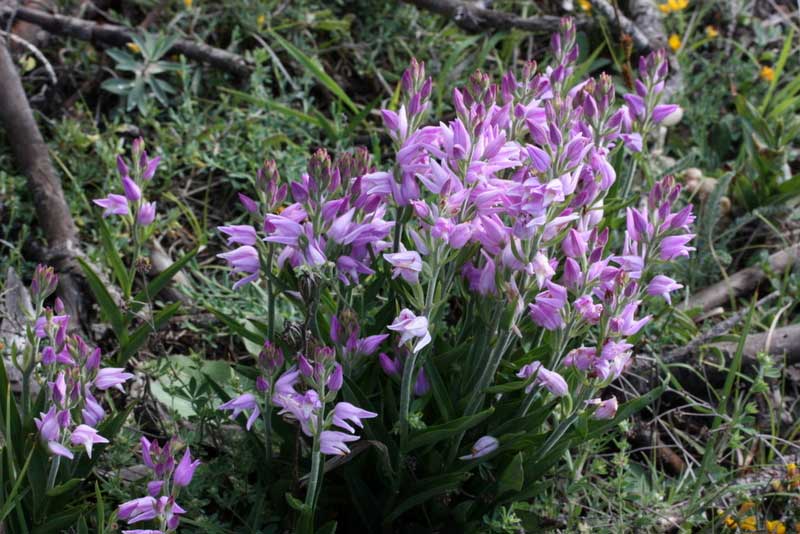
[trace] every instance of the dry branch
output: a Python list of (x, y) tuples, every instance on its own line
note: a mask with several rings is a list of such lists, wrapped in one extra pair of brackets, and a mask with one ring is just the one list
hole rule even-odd
[(58, 292), (68, 312), (76, 323), (85, 316), (85, 307), (80, 284), (81, 272), (75, 261), (78, 248), (78, 232), (70, 213), (58, 178), (49, 155), (47, 146), (37, 126), (18, 73), (5, 41), (0, 38), (0, 121), (6, 129), (8, 141), (20, 170), (28, 179), (28, 187), (32, 196), (38, 221), (48, 244), (48, 261), (59, 273)]
[[(687, 303), (680, 307), (683, 309), (701, 308), (704, 312), (728, 302), (729, 298), (743, 296), (752, 293), (767, 276), (766, 272), (758, 266), (754, 266), (742, 270), (719, 282), (700, 291), (691, 297)], [(800, 243), (773, 254), (767, 259), (772, 272), (782, 272), (792, 267), (797, 262), (800, 255)]]
[[(113, 46), (123, 46), (132, 41), (133, 31), (122, 26), (111, 24), (100, 24), (68, 16), (47, 13), (42, 11), (21, 7), (17, 8), (5, 7), (0, 7), (0, 18), (12, 15), (17, 19), (38, 25), (45, 30), (53, 34), (64, 35), (83, 40)], [(183, 39), (178, 39), (171, 49), (172, 53), (182, 54), (191, 59), (207, 63), (212, 66), (240, 77), (249, 75), (250, 69), (244, 58), (231, 52), (210, 46), (204, 43)]]
[[(524, 18), (510, 13), (483, 8), (475, 4), (457, 0), (401, 0), (404, 2), (413, 5), (418, 8), (433, 12), (453, 20), (453, 22), (466, 31), (473, 32), (489, 30), (497, 30), (501, 31), (515, 29), (531, 32), (550, 33), (558, 30), (560, 21), (559, 16), (546, 15)], [(575, 21), (578, 27), (586, 26), (590, 23), (589, 19), (580, 18)]]

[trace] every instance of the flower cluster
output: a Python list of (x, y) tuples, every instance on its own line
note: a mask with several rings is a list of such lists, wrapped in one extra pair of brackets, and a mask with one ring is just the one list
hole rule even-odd
[(103, 216), (118, 215), (122, 216), (134, 227), (147, 227), (154, 221), (156, 212), (156, 202), (147, 202), (143, 195), (143, 190), (147, 184), (154, 176), (161, 158), (157, 157), (150, 159), (144, 149), (144, 141), (139, 137), (132, 142), (132, 161), (130, 167), (121, 156), (117, 156), (117, 168), (121, 181), (123, 194), (110, 194), (104, 198), (92, 200), (97, 205), (104, 208)]
[[(448, 393), (460, 417), (474, 417), (485, 403), (506, 402), (522, 416), (544, 396), (562, 400), (552, 418), (615, 419), (619, 402), (615, 397), (602, 398), (597, 393), (625, 371), (636, 336), (652, 318), (640, 312), (648, 298), (665, 298), (683, 286), (658, 270), (690, 252), (692, 208), (679, 206), (680, 189), (669, 176), (638, 191), (634, 164), (618, 183), (619, 160), (643, 150), (652, 129), (677, 123), (682, 112), (678, 106), (661, 102), (668, 69), (666, 52), (657, 50), (641, 60), (634, 91), (618, 101), (612, 79), (606, 75), (580, 81), (575, 76), (578, 51), (574, 22), (566, 18), (550, 41), (554, 64), (542, 70), (533, 62), (493, 83), (488, 74), (477, 72), (451, 94), (454, 115), (441, 122), (428, 121), (432, 83), (423, 63), (414, 60), (402, 76), (399, 107), (380, 111), (393, 150), (382, 168), (374, 165), (364, 148), (335, 158), (318, 149), (299, 179), (282, 182), (274, 162), (267, 162), (256, 177), (256, 198), (240, 195), (250, 223), (219, 227), (233, 249), (219, 254), (240, 278), (233, 287), (264, 282), (269, 303), (268, 336), (289, 353), (298, 353), (293, 366), (277, 378), (277, 368), (269, 369), (259, 358), (258, 396), (249, 392), (220, 406), (236, 415), (249, 411), (247, 428), (273, 406), (315, 440), (305, 512), (313, 515), (320, 454), (346, 454), (362, 420), (377, 415), (342, 401), (332, 406), (344, 377), (357, 381), (374, 361), (391, 379), (382, 394), (400, 387), (397, 424), (401, 451), (409, 442), (411, 413), (425, 410), (428, 391), (446, 409)], [(285, 297), (304, 317), (301, 331), (275, 335), (272, 309), (277, 296)], [(551, 349), (535, 360), (519, 358), (522, 331), (535, 331)], [(607, 198), (629, 197), (633, 191), (640, 199), (629, 199), (623, 233), (606, 209)], [(463, 460), (474, 460), (503, 450), (498, 438), (487, 435), (478, 440)], [(491, 399), (486, 390), (510, 367), (524, 382)], [(463, 343), (471, 348), (432, 361), (429, 354)], [(456, 459), (464, 433), (455, 436), (450, 459)], [(459, 391), (441, 391), (448, 384)], [(395, 342), (382, 348), (390, 335)]]
[[(377, 417), (375, 413), (359, 408), (348, 402), (339, 402), (334, 405), (333, 409), (326, 413), (326, 405), (334, 401), (343, 384), (343, 366), (335, 360), (335, 351), (329, 347), (316, 347), (310, 360), (303, 354), (297, 354), (297, 365), (290, 368), (281, 375), (274, 384), (271, 399), (272, 404), (280, 408), (279, 414), (298, 424), (305, 435), (314, 438), (322, 454), (331, 455), (344, 455), (351, 451), (346, 444), (358, 440), (354, 426), (363, 427), (362, 419)], [(259, 413), (258, 402), (252, 394), (246, 393), (220, 406), (220, 409), (232, 411), (234, 417), (246, 409), (252, 411), (247, 424), (249, 430)], [(256, 385), (259, 389), (270, 387), (263, 381)], [(335, 426), (348, 432), (343, 432), (331, 429)]]
[(158, 529), (123, 530), (123, 534), (168, 534), (174, 532), (179, 525), (180, 517), (186, 511), (175, 501), (180, 489), (189, 485), (200, 462), (192, 459), (190, 451), (187, 447), (180, 461), (176, 464), (174, 456), (179, 442), (174, 438), (161, 445), (155, 440), (151, 441), (144, 437), (140, 440), (142, 458), (146, 467), (152, 471), (152, 479), (147, 485), (148, 496), (131, 500), (119, 506), (117, 517), (129, 524), (151, 521), (157, 523)]
[[(94, 444), (109, 442), (99, 434), (96, 427), (105, 417), (105, 411), (97, 399), (107, 390), (113, 388), (122, 390), (122, 384), (134, 376), (120, 368), (101, 368), (101, 352), (99, 348), (91, 349), (79, 335), (68, 335), (70, 317), (65, 314), (61, 300), (56, 297), (53, 309), (44, 308), (42, 315), (35, 320), (33, 331), (37, 339), (48, 344), (41, 350), (39, 361), (46, 377), (49, 409), (35, 418), (35, 424), (50, 453), (56, 456), (73, 459), (75, 447), (85, 449), (87, 456), (91, 457)], [(31, 291), (35, 299), (43, 299), (55, 290), (57, 279), (50, 268), (39, 266), (33, 279)]]

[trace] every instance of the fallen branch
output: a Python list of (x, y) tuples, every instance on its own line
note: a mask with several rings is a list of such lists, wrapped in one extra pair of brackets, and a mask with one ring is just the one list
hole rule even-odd
[[(466, 31), (474, 32), (488, 30), (503, 30), (517, 29), (532, 32), (552, 33), (558, 30), (560, 22), (560, 16), (545, 15), (523, 18), (510, 13), (483, 8), (473, 3), (457, 0), (401, 0), (404, 2), (413, 5), (418, 8), (433, 12), (453, 20), (453, 22)], [(576, 20), (577, 27), (586, 26), (590, 23), (589, 19), (580, 18)]]
[[(47, 13), (42, 11), (22, 7), (14, 8), (6, 6), (0, 8), (0, 18), (12, 15), (17, 19), (38, 25), (45, 30), (53, 34), (64, 35), (87, 41), (101, 43), (112, 46), (123, 46), (132, 41), (133, 31), (122, 26), (111, 24), (100, 24), (68, 16)], [(181, 54), (191, 59), (207, 63), (212, 66), (240, 77), (249, 75), (250, 69), (244, 58), (231, 52), (210, 46), (204, 43), (183, 39), (178, 39), (170, 50), (173, 53)]]
[(48, 261), (59, 274), (58, 294), (64, 303), (66, 309), (73, 319), (75, 327), (86, 314), (80, 281), (82, 277), (80, 269), (75, 260), (78, 250), (78, 232), (70, 213), (58, 178), (49, 155), (48, 149), (37, 126), (5, 39), (0, 39), (0, 121), (6, 129), (8, 141), (20, 170), (28, 179), (27, 183), (32, 196), (38, 221), (48, 244)]
[(604, 16), (608, 19), (611, 24), (619, 31), (630, 36), (636, 49), (642, 51), (649, 50), (655, 46), (644, 32), (638, 28), (637, 24), (621, 13), (618, 7), (612, 6), (607, 0), (590, 0), (593, 7)]
[[(702, 290), (692, 296), (687, 303), (680, 306), (683, 310), (695, 308), (701, 308), (704, 312), (721, 305), (733, 298), (750, 294), (766, 279), (767, 273), (760, 267), (754, 266), (742, 270), (717, 283)], [(768, 262), (770, 270), (774, 272), (782, 272), (794, 266), (798, 261), (800, 254), (800, 243), (770, 255)]]

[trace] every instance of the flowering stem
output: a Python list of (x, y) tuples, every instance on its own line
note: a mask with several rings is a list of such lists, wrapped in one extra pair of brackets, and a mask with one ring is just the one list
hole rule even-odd
[[(297, 531), (300, 534), (314, 534), (314, 518), (318, 493), (322, 483), (323, 473), (322, 469), (321, 436), (324, 427), (325, 415), (325, 406), (324, 400), (317, 414), (317, 420), (315, 424), (314, 437), (311, 456), (312, 460), (311, 470), (309, 474), (309, 481), (305, 501), (305, 509), (301, 516)], [(319, 380), (318, 391), (319, 399), (325, 399), (325, 389), (324, 380)]]
[(53, 459), (51, 465), (48, 476), (46, 488), (49, 492), (55, 485), (56, 480), (61, 460), (61, 456), (56, 455)]
[(400, 426), (399, 424), (401, 447), (405, 446), (407, 440), (409, 428), (409, 413), (411, 396), (414, 382), (414, 369), (416, 364), (417, 354), (413, 349), (404, 366), (401, 386), (400, 409)]
[(275, 307), (272, 280), (272, 265), (274, 253), (274, 244), (271, 242), (268, 248), (267, 265), (267, 278), (268, 310), (268, 338), (272, 341), (274, 337), (274, 329)]

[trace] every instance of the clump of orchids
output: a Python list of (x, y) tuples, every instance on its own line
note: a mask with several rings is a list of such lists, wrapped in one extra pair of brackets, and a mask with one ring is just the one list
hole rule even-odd
[(54, 488), (63, 459), (75, 460), (75, 455), (84, 452), (91, 459), (94, 445), (109, 443), (108, 439), (100, 434), (97, 427), (106, 417), (106, 411), (100, 401), (109, 389), (123, 390), (122, 385), (134, 376), (121, 368), (103, 367), (100, 348), (91, 348), (80, 335), (70, 333), (70, 316), (65, 314), (62, 301), (56, 297), (52, 308), (45, 306), (45, 302), (56, 290), (59, 280), (52, 267), (39, 266), (35, 270), (30, 287), (31, 305), (26, 344), (22, 350), (12, 348), (12, 361), (22, 372), (23, 380), (20, 406), (23, 419), (29, 415), (31, 408), (31, 386), (34, 382), (43, 387), (45, 411), (40, 413), (34, 420), (38, 435), (51, 457), (47, 489)]
[[(681, 108), (660, 102), (668, 63), (662, 50), (641, 60), (634, 91), (618, 105), (610, 76), (579, 80), (573, 75), (578, 54), (574, 23), (566, 18), (550, 42), (555, 64), (542, 71), (532, 62), (494, 82), (480, 71), (452, 93), (453, 118), (443, 121), (429, 120), (432, 83), (423, 64), (414, 60), (401, 79), (401, 106), (381, 111), (394, 156), (378, 167), (364, 148), (332, 158), (323, 148), (312, 154), (306, 174), (283, 181), (272, 161), (258, 172), (255, 197), (239, 195), (251, 222), (219, 227), (233, 249), (220, 255), (239, 276), (234, 288), (262, 282), (266, 287), (268, 340), (258, 364), (263, 371), (255, 385), (260, 395), (247, 392), (220, 408), (249, 414), (248, 430), (264, 412), (266, 432), (274, 405), (312, 440), (310, 478), (302, 523), (309, 532), (321, 480), (321, 454), (347, 454), (361, 420), (380, 416), (345, 402), (333, 404), (345, 378), (356, 382), (378, 366), (391, 384), (374, 396), (398, 394), (396, 425), (400, 451), (409, 450), (411, 437), (424, 430), (425, 400), (433, 394), (439, 415), (455, 409), (460, 421), (477, 420), (470, 432), (481, 435), (467, 453), (459, 456), (466, 431), (450, 433), (444, 466), (456, 458), (477, 464), (524, 445), (502, 420), (476, 416), (486, 405), (522, 425), (532, 410), (541, 410), (553, 437), (540, 451), (543, 457), (580, 417), (603, 421), (615, 419), (619, 400), (601, 392), (627, 369), (636, 336), (652, 318), (641, 313), (646, 298), (669, 296), (683, 286), (658, 271), (666, 264), (690, 253), (692, 210), (680, 204), (680, 188), (670, 176), (643, 185), (644, 192), (626, 205), (624, 232), (612, 231), (604, 203), (611, 192), (629, 194), (636, 173), (633, 167), (621, 188), (613, 162), (640, 152), (654, 126), (674, 124)], [(304, 318), (276, 333), (275, 300), (287, 299)], [(489, 388), (507, 380), (510, 367), (521, 384), (491, 395)], [(457, 359), (448, 354), (453, 347), (463, 348)], [(565, 401), (554, 412), (552, 399)]]

